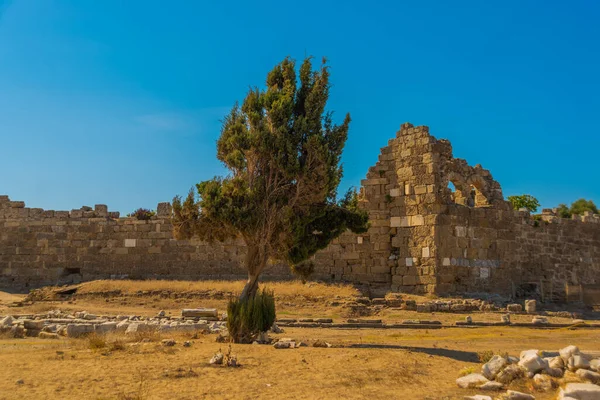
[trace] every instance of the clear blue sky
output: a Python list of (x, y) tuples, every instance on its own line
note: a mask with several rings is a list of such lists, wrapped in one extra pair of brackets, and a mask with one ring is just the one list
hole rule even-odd
[(456, 156), (489, 169), (502, 186), (505, 195), (531, 193), (547, 207), (585, 197), (600, 203), (600, 1), (344, 1), (164, 1), (0, 0), (0, 192), (33, 207), (67, 210), (85, 205), (108, 204), (109, 209), (127, 212), (138, 207), (155, 208), (158, 201), (168, 201), (176, 194), (185, 194), (194, 183), (225, 172), (214, 155), (221, 119), (236, 100), (242, 100), (249, 85), (262, 85), (269, 68), (288, 55), (300, 60), (306, 54), (329, 57), (332, 72), (330, 107), (340, 119), (349, 111), (353, 120), (343, 160), (346, 169), (342, 188), (358, 184), (403, 121), (429, 126), (435, 137), (451, 139)]

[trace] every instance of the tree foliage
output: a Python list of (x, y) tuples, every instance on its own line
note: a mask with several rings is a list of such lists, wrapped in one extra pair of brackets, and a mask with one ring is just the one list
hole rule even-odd
[(225, 118), (217, 144), (217, 157), (231, 171), (229, 175), (202, 182), (196, 185), (197, 195), (191, 190), (185, 201), (176, 196), (173, 203), (173, 221), (176, 238), (188, 238), (195, 235), (207, 240), (220, 240), (240, 236), (246, 243), (248, 251), (245, 263), (248, 270), (249, 281), (241, 296), (252, 297), (256, 291), (258, 278), (270, 259), (285, 261), (291, 265), (300, 263), (328, 245), (332, 240), (348, 229), (358, 233), (366, 231), (368, 215), (358, 207), (356, 191), (349, 191), (341, 200), (337, 200), (337, 189), (342, 175), (341, 156), (347, 137), (351, 117), (347, 114), (340, 125), (333, 123), (333, 113), (325, 110), (330, 88), (328, 68), (324, 59), (318, 70), (313, 70), (311, 58), (305, 58), (297, 75), (295, 60), (286, 58), (267, 74), (266, 89), (250, 88), (241, 106), (236, 104)]
[(568, 206), (565, 205), (567, 204), (559, 204), (559, 206), (557, 208), (557, 215), (562, 218), (571, 218), (572, 216), (571, 212)]
[(153, 216), (157, 215), (155, 211), (143, 208), (139, 208), (137, 209), (131, 213), (127, 214), (127, 217), (133, 217), (139, 220), (150, 220)]
[(589, 211), (594, 214), (598, 214), (599, 212), (597, 207), (592, 200), (586, 200), (582, 198), (572, 203), (570, 209), (571, 214), (583, 215), (585, 211)]
[(533, 196), (526, 194), (522, 194), (524, 195), (519, 195), (509, 196), (508, 201), (512, 204), (513, 209), (518, 210), (521, 208), (526, 208), (530, 212), (536, 212), (540, 205), (539, 201)]
[(227, 325), (229, 334), (235, 343), (251, 343), (259, 333), (269, 330), (272, 326), (276, 319), (274, 293), (265, 289), (261, 290), (258, 290), (254, 297), (248, 300), (238, 299), (231, 299), (228, 304), (228, 316)]

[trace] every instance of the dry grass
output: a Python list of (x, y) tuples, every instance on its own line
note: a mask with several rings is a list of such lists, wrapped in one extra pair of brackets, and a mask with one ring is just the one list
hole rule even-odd
[[(208, 365), (208, 359), (223, 345), (215, 342), (215, 335), (201, 336), (188, 348), (182, 346), (182, 342), (189, 339), (184, 335), (169, 336), (177, 340), (177, 346), (167, 348), (156, 342), (138, 342), (127, 336), (107, 335), (104, 339), (107, 347), (97, 350), (89, 349), (88, 338), (54, 341), (36, 339), (0, 340), (0, 364), (5, 365), (0, 382), (0, 399), (36, 398), (59, 399), (197, 399), (252, 399), (269, 398), (292, 399), (363, 399), (459, 399), (476, 391), (457, 388), (454, 381), (462, 371), (479, 371), (481, 364), (477, 360), (477, 353), (492, 348), (514, 355), (527, 348), (554, 349), (573, 343), (585, 350), (597, 350), (598, 334), (582, 331), (557, 331), (550, 335), (527, 329), (496, 328), (488, 330), (455, 329), (430, 331), (342, 330), (290, 328), (282, 335), (310, 342), (319, 339), (338, 345), (361, 343), (387, 344), (389, 348), (369, 349), (343, 347), (330, 349), (307, 347), (297, 349), (277, 350), (270, 346), (234, 345), (232, 349), (242, 366), (238, 368)], [(551, 400), (554, 394), (535, 393), (537, 400)], [(529, 390), (524, 383), (517, 383), (516, 389)], [(109, 349), (121, 339), (119, 351)], [(18, 379), (24, 379), (25, 385), (16, 385)]]
[[(600, 335), (598, 331), (564, 329), (545, 331), (522, 328), (495, 327), (475, 329), (465, 328), (422, 330), (365, 329), (361, 330), (287, 328), (279, 335), (310, 343), (318, 339), (334, 344), (334, 348), (303, 347), (298, 349), (277, 350), (270, 346), (234, 345), (232, 350), (242, 367), (230, 368), (209, 365), (208, 360), (223, 344), (215, 343), (215, 335), (192, 337), (191, 333), (165, 336), (154, 332), (143, 332), (138, 335), (111, 334), (78, 339), (44, 340), (31, 338), (19, 339), (0, 339), (0, 400), (28, 398), (69, 399), (89, 398), (94, 399), (259, 399), (264, 398), (307, 399), (460, 399), (477, 391), (458, 389), (454, 382), (460, 373), (480, 370), (482, 360), (498, 354), (518, 355), (521, 350), (532, 348), (554, 350), (574, 343), (584, 350), (599, 350)], [(99, 314), (131, 314), (154, 315), (159, 308), (176, 315), (183, 308), (203, 306), (224, 310), (227, 300), (223, 293), (238, 293), (244, 282), (97, 281), (83, 284), (78, 295), (71, 301), (42, 302), (17, 308), (0, 308), (0, 313), (23, 313), (54, 308), (66, 310), (86, 310)], [(331, 306), (330, 301), (337, 298), (348, 299), (359, 294), (352, 286), (282, 282), (264, 284), (276, 291), (278, 317), (329, 317), (341, 322), (344, 309), (340, 306)], [(389, 322), (404, 319), (436, 319), (448, 322), (464, 319), (464, 315), (439, 313), (421, 314), (411, 311), (385, 310), (375, 316)], [(160, 291), (183, 293), (206, 291), (221, 292), (218, 296), (162, 298)], [(472, 313), (474, 320), (498, 320), (500, 315)], [(354, 344), (385, 344), (386, 348), (350, 348)], [(159, 341), (164, 338), (174, 338), (178, 343), (173, 347), (165, 347)], [(551, 400), (554, 394), (536, 393), (537, 400)], [(524, 383), (517, 383), (515, 389), (529, 391)], [(515, 320), (531, 320), (531, 316), (514, 316)], [(192, 339), (192, 347), (182, 347), (183, 341)], [(140, 291), (151, 292), (141, 297), (136, 294)], [(22, 378), (25, 384), (15, 383)]]
[[(206, 291), (239, 294), (244, 287), (245, 281), (182, 281), (148, 280), (141, 281), (127, 280), (98, 280), (82, 284), (77, 294), (84, 294), (103, 293), (117, 291), (124, 295), (133, 295), (140, 291), (145, 292), (163, 291), (185, 293)], [(303, 284), (298, 281), (287, 281), (285, 282), (266, 282), (261, 285), (274, 291), (277, 297), (302, 297), (321, 300), (326, 299), (333, 299), (337, 296), (344, 298), (360, 295), (352, 285), (312, 283)]]

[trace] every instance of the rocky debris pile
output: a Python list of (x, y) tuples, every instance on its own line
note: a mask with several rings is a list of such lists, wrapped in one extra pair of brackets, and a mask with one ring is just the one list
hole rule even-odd
[(209, 364), (214, 365), (222, 365), (228, 367), (239, 367), (242, 365), (237, 361), (237, 356), (232, 354), (232, 348), (230, 343), (227, 353), (223, 353), (220, 348), (213, 356), (209, 361)]
[[(131, 316), (101, 316), (83, 311), (72, 313), (64, 313), (59, 310), (54, 310), (44, 314), (0, 317), (0, 332), (14, 338), (37, 337), (48, 339), (57, 339), (61, 336), (74, 338), (93, 333), (100, 334), (115, 332), (122, 332), (128, 335), (144, 332), (190, 332), (227, 333), (226, 321), (216, 320), (217, 309), (195, 309), (197, 315), (202, 315), (197, 317), (192, 317), (183, 313), (182, 317), (174, 317), (166, 316), (164, 312), (160, 312), (157, 317)], [(208, 316), (212, 321), (204, 317)]]
[[(559, 399), (572, 400), (600, 399), (600, 358), (595, 358), (589, 354), (581, 353), (578, 347), (570, 345), (556, 352), (547, 352), (536, 350), (528, 350), (522, 351), (519, 357), (504, 355), (495, 355), (481, 367), (481, 373), (473, 373), (460, 377), (455, 381), (460, 388), (475, 388), (486, 391), (502, 391), (514, 381), (525, 379), (532, 379), (529, 386), (540, 392), (548, 392), (564, 385), (560, 390)], [(495, 399), (525, 400), (536, 399), (533, 395), (508, 390)], [(464, 397), (465, 399), (482, 400), (492, 400), (492, 396), (482, 395)], [(572, 383), (578, 381), (582, 383)]]

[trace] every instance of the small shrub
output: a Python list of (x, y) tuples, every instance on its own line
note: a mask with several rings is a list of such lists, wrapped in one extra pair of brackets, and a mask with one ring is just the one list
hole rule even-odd
[(301, 279), (303, 283), (306, 283), (310, 277), (314, 273), (315, 267), (313, 261), (307, 261), (298, 264), (292, 265), (291, 269), (293, 273)]
[(251, 343), (257, 336), (261, 332), (269, 331), (275, 320), (275, 303), (273, 291), (265, 290), (258, 290), (254, 297), (246, 301), (238, 299), (233, 299), (229, 301), (227, 323), (230, 339), (237, 343)]
[(120, 339), (116, 339), (116, 340), (110, 343), (109, 346), (109, 351), (122, 351), (126, 349), (126, 345), (124, 340)]
[(138, 209), (134, 211), (131, 213), (127, 214), (127, 217), (133, 217), (139, 220), (149, 220), (156, 214), (155, 211), (147, 209), (142, 208), (138, 208)]
[(87, 337), (88, 343), (88, 347), (93, 350), (102, 349), (106, 347), (107, 345), (105, 338), (96, 334), (92, 334)]
[(464, 376), (477, 372), (477, 370), (475, 367), (471, 366), (470, 367), (466, 367), (460, 370), (459, 372), (459, 376)]
[(486, 363), (494, 356), (494, 352), (490, 350), (486, 350), (484, 351), (478, 352), (477, 354), (480, 362), (485, 363)]

